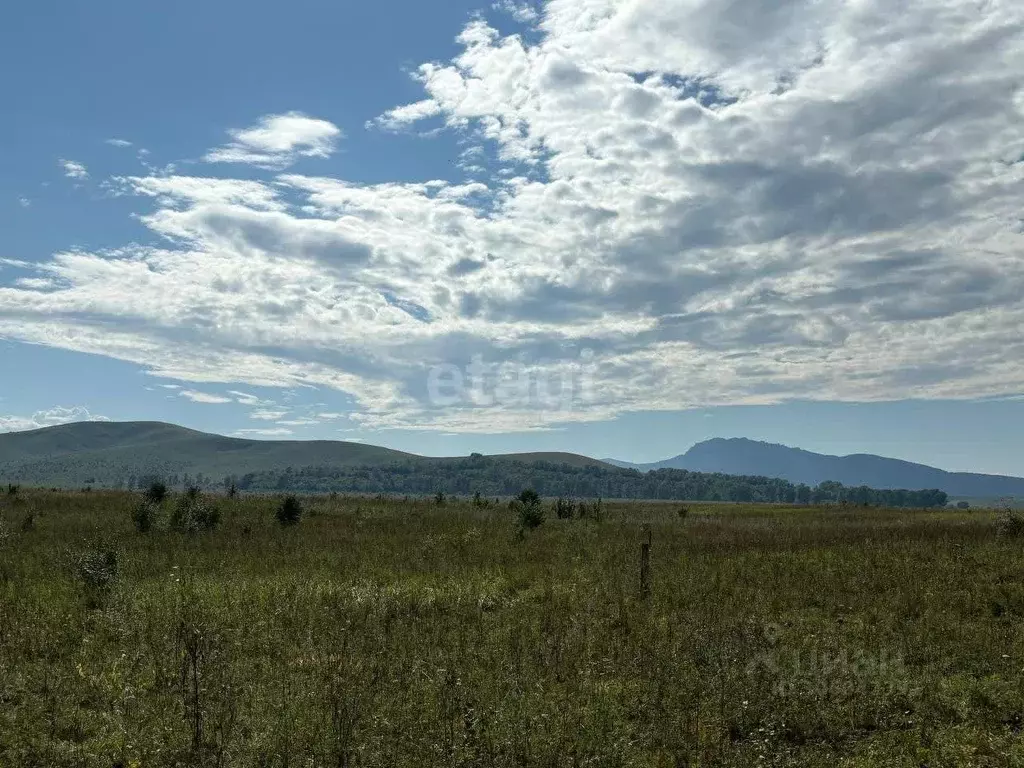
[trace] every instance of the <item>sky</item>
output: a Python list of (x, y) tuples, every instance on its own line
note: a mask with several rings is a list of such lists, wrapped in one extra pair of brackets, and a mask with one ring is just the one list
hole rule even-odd
[(1024, 475), (1024, 6), (1017, 0), (591, 0), (332, 3), (63, 1), (11, 0), (0, 26), (0, 347), (7, 374), (0, 381), (0, 430), (23, 430), (88, 419), (161, 420), (218, 433), (258, 438), (355, 440), (433, 455), (552, 449), (644, 462), (673, 456), (705, 438), (746, 436), (836, 454), (872, 452), (954, 469)]

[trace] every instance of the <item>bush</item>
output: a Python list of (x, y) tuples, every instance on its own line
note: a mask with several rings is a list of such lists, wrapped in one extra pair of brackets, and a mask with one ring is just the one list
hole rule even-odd
[(970, 508), (970, 504), (966, 501), (961, 501), (956, 504), (956, 508), (962, 510), (966, 510)]
[(179, 499), (171, 516), (170, 527), (174, 530), (186, 533), (215, 530), (220, 524), (220, 511), (203, 497), (196, 488), (189, 488), (185, 495)]
[(538, 493), (532, 489), (524, 489), (510, 505), (517, 513), (521, 531), (528, 529), (534, 529), (542, 525), (545, 519), (545, 513)]
[(144, 493), (144, 497), (146, 501), (152, 504), (157, 505), (161, 504), (168, 494), (168, 490), (165, 484), (159, 481), (153, 481)]
[(90, 608), (102, 607), (105, 598), (116, 581), (118, 576), (118, 557), (117, 552), (109, 548), (100, 548), (83, 551), (72, 557), (72, 568), (76, 578), (82, 583), (85, 590), (87, 603)]
[(434, 502), (438, 506), (444, 506), (446, 502), (446, 494), (442, 491), (438, 491), (435, 496)]
[(276, 518), (279, 524), (283, 526), (290, 526), (298, 524), (301, 519), (303, 511), (301, 503), (295, 495), (289, 495), (283, 499), (276, 512)]
[(19, 486), (12, 484), (8, 484), (7, 489), (7, 494), (10, 496), (16, 496), (19, 490)]
[(578, 515), (580, 519), (588, 519), (599, 522), (603, 517), (603, 508), (602, 501), (600, 498), (590, 504), (580, 501), (578, 505)]
[(138, 503), (132, 511), (132, 519), (136, 529), (140, 533), (147, 533), (151, 531), (154, 525), (157, 512), (155, 505), (146, 497)]
[(554, 507), (557, 519), (572, 519), (576, 510), (576, 504), (570, 499), (559, 497), (556, 501)]
[(520, 504), (518, 511), (519, 522), (522, 529), (535, 529), (544, 523), (545, 519), (545, 514), (543, 509), (539, 504), (533, 505)]
[(995, 523), (996, 532), (998, 536), (1009, 538), (1019, 538), (1024, 536), (1024, 516), (1017, 512), (1006, 508), (1001, 514), (997, 516)]
[(677, 517), (681, 520), (685, 520), (688, 516), (690, 511), (689, 508), (685, 506), (682, 506), (677, 509)]
[(540, 503), (540, 497), (538, 493), (531, 488), (522, 490), (516, 499), (524, 505), (535, 505)]
[(29, 511), (23, 519), (20, 527), (23, 533), (27, 533), (35, 530), (36, 522), (36, 516), (34, 511)]

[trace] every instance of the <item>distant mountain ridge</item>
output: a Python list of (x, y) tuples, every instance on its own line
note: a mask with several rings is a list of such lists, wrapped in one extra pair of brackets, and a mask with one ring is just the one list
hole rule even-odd
[[(334, 441), (256, 440), (215, 435), (161, 422), (81, 422), (27, 431), (0, 434), (0, 479), (7, 482), (59, 487), (80, 487), (86, 485), (120, 487), (152, 477), (179, 482), (205, 480), (218, 482), (225, 477), (311, 466), (330, 467), (376, 466), (404, 462), (430, 462), (438, 459), (361, 443)], [(538, 453), (495, 456), (498, 460), (525, 462), (543, 461), (574, 466), (607, 466), (596, 460), (571, 453)]]
[[(933, 507), (946, 505), (947, 493), (932, 488), (847, 488), (835, 482), (812, 489), (769, 476), (761, 469), (745, 475), (667, 468), (650, 474), (624, 469), (581, 455), (569, 453), (533, 453), (484, 456), (478, 453), (453, 458), (425, 457), (358, 442), (252, 440), (214, 435), (159, 422), (86, 422), (0, 435), (0, 482), (51, 487), (103, 487), (137, 489), (159, 479), (178, 489), (193, 485), (211, 491), (231, 485), (246, 492), (333, 492), (510, 496), (531, 487), (543, 495), (588, 498), (671, 499), (776, 503), (849, 503), (904, 507)], [(686, 456), (710, 463), (720, 460), (710, 448), (730, 441), (711, 442), (691, 450)]]
[(951, 472), (922, 464), (870, 454), (854, 454), (846, 456), (827, 455), (781, 445), (741, 438), (715, 438), (696, 444), (685, 453), (663, 461), (647, 464), (633, 464), (610, 459), (603, 460), (613, 465), (646, 471), (664, 468), (670, 468), (701, 472), (716, 472), (734, 475), (761, 475), (814, 486), (826, 481), (835, 481), (847, 486), (866, 486), (882, 489), (911, 488), (937, 488), (952, 496), (975, 497), (1024, 497), (1024, 478), (963, 472)]

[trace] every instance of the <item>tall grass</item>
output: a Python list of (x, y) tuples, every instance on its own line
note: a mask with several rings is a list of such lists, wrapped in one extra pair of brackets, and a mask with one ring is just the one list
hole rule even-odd
[[(997, 535), (990, 513), (693, 505), (680, 517), (677, 505), (603, 503), (600, 520), (548, 518), (524, 536), (515, 510), (463, 501), (306, 498), (300, 523), (282, 528), (276, 519), (280, 498), (218, 498), (219, 528), (182, 534), (160, 525), (139, 534), (131, 516), (139, 500), (121, 493), (58, 493), (24, 490), (0, 503), (0, 766), (878, 766), (1024, 765), (1020, 731), (1024, 709), (1024, 553), (1020, 539)], [(102, 573), (91, 582), (76, 562)]]

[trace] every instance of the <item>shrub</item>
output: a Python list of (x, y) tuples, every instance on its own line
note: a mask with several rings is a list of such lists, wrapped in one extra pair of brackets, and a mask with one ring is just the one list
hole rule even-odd
[(510, 504), (517, 514), (521, 532), (530, 529), (534, 529), (542, 525), (545, 519), (545, 513), (540, 501), (540, 495), (532, 489), (526, 489)]
[(582, 501), (578, 505), (578, 515), (580, 519), (589, 519), (600, 522), (603, 516), (603, 508), (602, 501), (600, 498), (595, 501), (588, 504)]
[(145, 498), (132, 509), (132, 519), (137, 531), (141, 533), (147, 533), (151, 531), (154, 524), (157, 511), (156, 506), (147, 498)]
[(293, 495), (289, 495), (283, 499), (276, 512), (276, 518), (279, 524), (283, 526), (290, 526), (298, 524), (301, 520), (303, 509), (300, 501)]
[(530, 487), (520, 492), (520, 494), (516, 497), (519, 502), (525, 505), (535, 505), (540, 503), (540, 497), (538, 493)]
[(677, 509), (677, 517), (681, 520), (685, 520), (688, 516), (690, 511), (689, 508), (685, 506), (682, 506)]
[(997, 535), (1009, 538), (1018, 538), (1024, 536), (1024, 516), (1017, 512), (1010, 509), (1006, 509), (996, 518), (995, 525)]
[(82, 583), (85, 590), (87, 603), (90, 608), (100, 607), (118, 577), (118, 553), (111, 548), (103, 548), (87, 550), (74, 555), (72, 559), (72, 566), (75, 577)]
[(438, 506), (444, 506), (446, 502), (446, 494), (442, 491), (438, 491), (435, 496), (434, 502)]
[(29, 511), (22, 521), (21, 526), (21, 532), (26, 533), (30, 532), (35, 529), (36, 521), (36, 516), (34, 511)]
[(192, 487), (179, 499), (171, 516), (170, 527), (178, 532), (191, 533), (213, 530), (217, 528), (220, 522), (220, 511), (203, 497), (196, 488)]
[(14, 484), (8, 484), (7, 489), (7, 494), (10, 496), (16, 496), (19, 490), (19, 486)]
[(545, 514), (543, 509), (539, 504), (531, 505), (520, 503), (518, 511), (519, 522), (522, 529), (535, 529), (544, 523), (545, 519)]
[(152, 504), (158, 505), (161, 504), (168, 494), (168, 490), (165, 484), (160, 481), (153, 481), (144, 493), (145, 500)]
[(966, 510), (970, 508), (970, 504), (966, 501), (961, 501), (956, 504), (957, 509)]
[(576, 510), (576, 504), (570, 499), (559, 497), (556, 501), (554, 507), (557, 519), (572, 519)]

